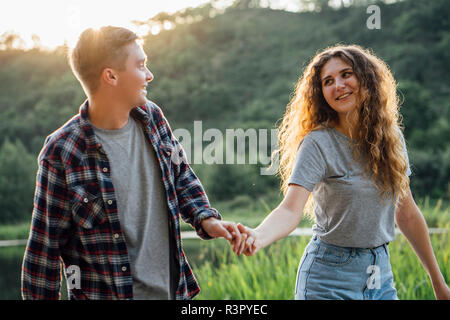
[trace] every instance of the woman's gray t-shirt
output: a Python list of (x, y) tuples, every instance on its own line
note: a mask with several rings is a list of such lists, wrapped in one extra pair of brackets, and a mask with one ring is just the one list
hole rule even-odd
[[(297, 154), (292, 174), (288, 183), (302, 186), (312, 192), (316, 219), (313, 228), (313, 233), (327, 243), (345, 247), (372, 248), (391, 241), (395, 239), (395, 224), (394, 220), (395, 208), (391, 197), (383, 199), (370, 178), (363, 174), (363, 165), (354, 161), (352, 155), (351, 138), (331, 127), (312, 131), (306, 135), (300, 144)], [(407, 176), (411, 174), (406, 146), (403, 136), (399, 130), (403, 145), (406, 159), (408, 163)]]

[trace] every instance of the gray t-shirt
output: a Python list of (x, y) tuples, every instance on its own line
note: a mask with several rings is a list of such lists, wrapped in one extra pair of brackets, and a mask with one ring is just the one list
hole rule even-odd
[(168, 211), (161, 171), (154, 149), (145, 137), (141, 125), (130, 116), (128, 122), (123, 128), (116, 130), (105, 130), (93, 126), (97, 138), (102, 145), (108, 157), (111, 167), (112, 182), (114, 186), (121, 226), (124, 233), (128, 250), (133, 281), (133, 291), (134, 299), (173, 299), (173, 293), (170, 289), (170, 257)]
[[(383, 200), (370, 178), (363, 174), (363, 165), (353, 160), (351, 144), (351, 139), (331, 126), (331, 128), (323, 128), (308, 133), (301, 142), (298, 150), (292, 174), (289, 180), (289, 184), (300, 185), (311, 191), (314, 201), (315, 222), (312, 232), (325, 242), (339, 246), (348, 247), (370, 248), (378, 246), (395, 239), (395, 224), (394, 220), (395, 210), (391, 197)], [(404, 136), (399, 131), (403, 144), (405, 155), (408, 163), (407, 176), (411, 174)]]

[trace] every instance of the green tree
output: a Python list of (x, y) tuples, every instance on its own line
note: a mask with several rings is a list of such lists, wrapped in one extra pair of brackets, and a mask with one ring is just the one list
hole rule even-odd
[(1, 212), (0, 217), (0, 223), (13, 223), (21, 221), (31, 217), (33, 205), (33, 197), (35, 186), (35, 176), (37, 168), (37, 164), (35, 158), (28, 153), (25, 147), (20, 140), (16, 140), (13, 144), (9, 139), (6, 139), (0, 149), (0, 208)]

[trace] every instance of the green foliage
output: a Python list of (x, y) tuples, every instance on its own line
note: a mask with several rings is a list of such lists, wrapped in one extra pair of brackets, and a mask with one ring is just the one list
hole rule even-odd
[(217, 253), (217, 261), (211, 262), (205, 262), (196, 272), (202, 290), (196, 299), (217, 299), (232, 300), (255, 299), (292, 300), (294, 295), (294, 290), (297, 268), (301, 255), (308, 241), (307, 237), (295, 238), (295, 242), (291, 239), (284, 239), (259, 252), (253, 257), (239, 256), (238, 258), (228, 245), (223, 251)]
[[(430, 280), (427, 274), (413, 250), (407, 241), (403, 236), (399, 236), (398, 239), (390, 244), (390, 251), (392, 268), (394, 276), (395, 285), (398, 292), (399, 299), (404, 300), (430, 300), (435, 299)], [(450, 271), (449, 257), (450, 251), (444, 249), (448, 247), (448, 234), (436, 234), (431, 236), (431, 241), (441, 271), (446, 282), (449, 283)]]
[[(0, 247), (0, 264), (2, 267), (2, 272), (0, 275), (0, 292), (0, 300), (22, 300), (21, 291), (21, 271), (24, 253), (25, 253), (25, 246), (11, 246), (9, 247)], [(61, 275), (62, 279), (61, 284), (61, 300), (68, 300), (66, 281), (63, 275)], [(62, 269), (62, 263), (61, 265), (61, 271)]]
[[(196, 299), (202, 300), (207, 299), (293, 299), (294, 295), (296, 276), (299, 262), (310, 237), (288, 237), (276, 242), (260, 251), (253, 257), (241, 256), (237, 257), (224, 239), (211, 241), (183, 240), (184, 246), (188, 259), (194, 265), (194, 270), (202, 289)], [(400, 234), (389, 245), (394, 280), (399, 299), (404, 300), (425, 300), (434, 299), (434, 295), (429, 278), (412, 248), (404, 236)], [(418, 199), (417, 203), (427, 223), (429, 228), (450, 228), (450, 209), (442, 200), (434, 201), (427, 197), (422, 199)], [(448, 284), (450, 273), (448, 242), (449, 233), (430, 234), (432, 246), (441, 271)], [(241, 221), (253, 227), (257, 225), (252, 222), (250, 211), (240, 213), (240, 218), (237, 210), (227, 210), (234, 221)], [(263, 209), (258, 209), (261, 222), (266, 214)], [(239, 204), (239, 208), (244, 208), (244, 204)]]
[[(307, 241), (308, 237), (291, 237), (280, 241), (266, 248), (253, 257), (236, 257), (225, 239), (206, 241), (195, 239), (183, 239), (183, 247), (189, 261), (193, 265), (195, 274), (199, 279), (202, 290), (197, 299), (292, 299), (297, 267)], [(391, 258), (396, 286), (400, 299), (432, 299), (433, 295), (429, 281), (417, 258), (403, 236), (397, 236), (397, 240), (390, 244)], [(251, 227), (256, 227), (279, 202), (281, 198), (279, 194), (272, 194), (254, 200), (245, 195), (239, 196), (231, 201), (217, 202), (216, 206), (223, 215), (224, 220), (240, 222)], [(0, 263), (4, 276), (0, 276), (0, 288), (8, 288), (0, 292), (0, 299), (20, 299), (20, 269), (25, 248), (21, 246), (0, 248)], [(434, 201), (427, 197), (423, 199), (417, 199), (417, 203), (427, 223), (430, 228), (450, 228), (450, 212), (447, 202), (440, 200)], [(442, 272), (448, 283), (450, 274), (449, 265), (448, 234), (431, 235), (433, 248)], [(0, 240), (27, 239), (30, 226), (29, 222), (16, 225), (0, 225)], [(302, 218), (299, 227), (311, 228), (312, 222)], [(193, 231), (192, 227), (182, 222), (182, 231)], [(62, 299), (66, 299), (65, 281), (62, 281)]]
[(31, 212), (27, 213), (29, 214), (27, 221), (19, 224), (4, 224), (0, 225), (0, 240), (7, 240), (26, 239), (28, 238), (30, 230), (31, 214)]
[[(149, 67), (156, 77), (150, 85), (149, 98), (161, 106), (173, 129), (182, 128), (191, 129), (195, 120), (203, 120), (203, 130), (216, 127), (223, 132), (228, 128), (272, 129), (283, 115), (297, 80), (306, 64), (316, 51), (337, 43), (354, 43), (370, 48), (390, 65), (399, 84), (399, 92), (403, 101), (401, 110), (406, 128), (405, 132), (413, 173), (410, 181), (415, 195), (450, 199), (449, 139), (450, 133), (450, 91), (448, 85), (450, 38), (448, 19), (450, 7), (445, 0), (427, 1), (423, 0), (403, 1), (391, 4), (379, 3), (382, 21), (380, 30), (370, 30), (366, 27), (367, 13), (367, 1), (354, 1), (352, 6), (330, 9), (324, 1), (311, 1), (316, 7), (316, 11), (295, 13), (261, 8), (259, 1), (238, 1), (223, 14), (211, 15), (212, 6), (208, 5), (179, 12), (172, 15), (162, 14), (146, 23), (161, 23), (171, 20), (175, 28), (146, 36), (145, 49), (149, 57)], [(15, 49), (10, 46), (0, 52), (0, 146), (7, 140), (21, 142), (26, 152), (36, 159), (46, 137), (76, 114), (85, 97), (79, 84), (67, 64), (64, 47), (49, 53), (35, 49), (27, 51)], [(260, 165), (214, 165), (200, 164), (194, 166), (211, 199), (225, 201), (244, 194), (253, 199), (279, 191), (278, 177), (260, 176), (259, 170)], [(21, 183), (22, 204), (31, 202), (28, 183), (34, 186), (35, 173), (29, 165), (21, 174), (30, 176)], [(2, 176), (1, 190), (9, 190), (9, 180)], [(3, 164), (3, 172), (10, 173), (15, 171)], [(23, 213), (12, 216), (24, 217)], [(0, 202), (2, 208), (8, 204)]]
[[(196, 299), (200, 300), (207, 299), (250, 300), (257, 299), (290, 300), (294, 299), (296, 275), (299, 262), (310, 237), (289, 237), (281, 240), (260, 251), (254, 256), (250, 257), (243, 256), (237, 257), (229, 246), (224, 242), (224, 250), (212, 247), (218, 247), (216, 243), (204, 246), (198, 258), (203, 258), (204, 264), (195, 266), (195, 272), (202, 289)], [(392, 268), (394, 276), (394, 283), (400, 300), (434, 300), (434, 295), (429, 277), (406, 239), (402, 235), (398, 235), (396, 240), (389, 244)], [(436, 234), (431, 236), (431, 240), (439, 266), (447, 283), (450, 275), (449, 251), (444, 249), (448, 246), (448, 234)]]
[(0, 248), (0, 264), (2, 267), (2, 274), (0, 277), (0, 286), (3, 290), (0, 290), (0, 300), (17, 300), (21, 299), (20, 286), (20, 272), (22, 265), (23, 258), (25, 250), (25, 247), (21, 246), (19, 247), (12, 247)]
[[(369, 47), (390, 66), (399, 84), (399, 93), (403, 103), (401, 110), (406, 128), (405, 133), (413, 169), (412, 188), (414, 193), (423, 196), (432, 190), (432, 197), (449, 198), (448, 141), (450, 110), (448, 79), (449, 30), (445, 12), (450, 8), (442, 1), (432, 1), (417, 0), (400, 2), (389, 5), (379, 2), (382, 20), (381, 30), (370, 30), (364, 26), (368, 15), (363, 1), (356, 6), (318, 12), (293, 13), (259, 8), (249, 8), (248, 1), (238, 2), (224, 14), (213, 18), (206, 17), (198, 23), (177, 25), (175, 29), (146, 37), (146, 49), (150, 57), (150, 66), (156, 77), (151, 86), (151, 98), (160, 103), (173, 128), (186, 127), (195, 120), (207, 120), (210, 127), (221, 128), (272, 128), (282, 116), (295, 84), (305, 65), (317, 50), (338, 43), (356, 43), (364, 47)], [(249, 193), (253, 179), (244, 178), (235, 184), (231, 194), (228, 182), (211, 187), (210, 194), (212, 198), (222, 199), (231, 197), (233, 193)], [(218, 167), (232, 177), (241, 176), (247, 170), (238, 166), (227, 168)], [(208, 180), (215, 175), (200, 176), (206, 186), (215, 184), (217, 180)]]
[(0, 223), (8, 223), (22, 221), (31, 216), (33, 206), (34, 180), (37, 168), (36, 161), (28, 152), (20, 140), (16, 140), (13, 144), (7, 137), (0, 149), (0, 208), (1, 212), (0, 219)]

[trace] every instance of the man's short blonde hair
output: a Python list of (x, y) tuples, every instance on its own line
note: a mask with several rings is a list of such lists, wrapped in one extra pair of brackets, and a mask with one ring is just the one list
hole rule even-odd
[(76, 45), (69, 53), (69, 63), (75, 75), (87, 93), (92, 94), (96, 92), (100, 83), (100, 77), (104, 68), (109, 67), (114, 68), (120, 71), (125, 70), (125, 65), (128, 55), (126, 46), (134, 41), (138, 41), (142, 45), (142, 39), (135, 33), (125, 28), (110, 26), (106, 26), (97, 30), (92, 28), (87, 29), (81, 33)]

